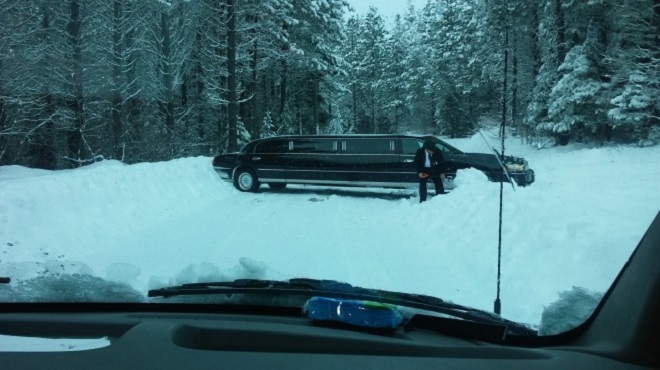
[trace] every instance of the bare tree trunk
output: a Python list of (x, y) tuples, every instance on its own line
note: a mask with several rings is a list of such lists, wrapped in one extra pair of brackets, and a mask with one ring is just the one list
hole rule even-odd
[(233, 152), (238, 150), (237, 131), (237, 118), (238, 112), (236, 87), (237, 83), (236, 78), (236, 28), (235, 5), (235, 0), (226, 0), (227, 10), (227, 65), (228, 77), (227, 81), (228, 97), (228, 151)]
[(319, 91), (319, 76), (316, 74), (314, 74), (313, 89), (313, 97), (312, 95), (313, 101), (313, 115), (314, 125), (317, 135), (320, 131), (319, 122), (319, 103), (318, 99)]
[(535, 5), (532, 11), (532, 29), (533, 37), (531, 37), (531, 58), (532, 70), (534, 81), (539, 73), (541, 63), (541, 51), (539, 47), (539, 32), (540, 22), (539, 18), (540, 6)]
[(113, 86), (111, 114), (113, 134), (113, 158), (123, 160), (122, 138), (123, 126), (122, 117), (124, 106), (122, 95), (122, 86), (121, 79), (123, 63), (122, 53), (121, 20), (123, 9), (123, 0), (113, 0), (113, 55), (112, 76)]
[[(282, 51), (283, 55), (281, 59), (280, 74), (279, 98), (280, 98), (279, 116), (282, 117), (285, 111), (287, 102), (287, 86), (288, 82), (287, 78), (288, 74), (288, 66), (286, 58), (286, 55), (289, 50), (289, 46), (285, 43), (282, 47)], [(287, 32), (289, 27), (285, 24), (283, 24), (283, 31)], [(279, 122), (281, 126), (284, 122)]]
[(352, 101), (353, 121), (353, 130), (357, 130), (358, 125), (357, 104), (357, 87), (355, 82), (353, 82), (352, 85)]
[[(395, 101), (397, 102), (394, 108), (394, 132), (399, 132), (400, 128), (399, 115), (400, 106), (399, 102), (402, 100), (400, 96), (401, 95), (399, 83), (396, 83), (395, 88)], [(401, 72), (399, 69), (400, 65), (400, 60), (397, 60), (395, 67), (395, 76), (400, 76)]]
[(135, 30), (133, 29), (126, 33), (126, 47), (129, 51), (127, 54), (127, 61), (128, 69), (126, 73), (127, 77), (127, 96), (129, 97), (126, 103), (126, 113), (127, 129), (130, 130), (131, 134), (128, 138), (128, 140), (132, 141), (127, 144), (129, 152), (132, 147), (131, 143), (134, 141), (138, 141), (142, 134), (141, 125), (137, 123), (140, 118), (142, 105), (139, 100), (138, 95), (139, 89), (137, 81), (138, 76), (137, 65), (137, 52), (135, 48), (136, 39)]
[(165, 124), (168, 144), (172, 154), (174, 150), (174, 132), (175, 128), (174, 111), (174, 86), (172, 64), (172, 46), (170, 30), (170, 22), (169, 15), (165, 12), (161, 12), (161, 34), (162, 40), (161, 44), (162, 60), (162, 73), (164, 93), (163, 101), (161, 104), (161, 110), (165, 117)]
[(435, 92), (431, 92), (430, 101), (430, 113), (429, 120), (430, 118), (429, 126), (428, 126), (432, 131), (435, 129), (436, 117), (436, 97)]
[(511, 88), (511, 115), (512, 119), (513, 127), (520, 128), (518, 124), (518, 70), (518, 41), (517, 34), (514, 32), (512, 36), (512, 65)]
[[(258, 76), (257, 68), (258, 62), (258, 41), (257, 32), (253, 31), (253, 35), (254, 39), (251, 52), (251, 78), (248, 89), (248, 95), (250, 98), (246, 119), (249, 123), (251, 127), (250, 133), (255, 134), (259, 134), (260, 128), (257, 119), (257, 112), (258, 106), (257, 102)], [(259, 20), (258, 16), (255, 15), (253, 20), (255, 25), (255, 29), (256, 31), (256, 25)]]
[(83, 150), (83, 141), (82, 132), (84, 125), (83, 79), (81, 30), (82, 25), (79, 0), (72, 0), (70, 7), (70, 18), (67, 29), (68, 37), (72, 47), (72, 60), (73, 68), (72, 77), (73, 99), (69, 104), (73, 112), (74, 118), (74, 123), (67, 133), (68, 155), (73, 162), (74, 166), (79, 166), (82, 164)]
[[(372, 94), (370, 101), (371, 99), (371, 123), (372, 133), (377, 134), (378, 132), (378, 126), (376, 118), (376, 104), (375, 91), (372, 91), (373, 95)], [(371, 81), (374, 81), (373, 77)]]
[[(201, 99), (204, 95), (205, 91), (205, 85), (202, 77), (204, 73), (200, 59), (199, 52), (196, 56), (196, 60), (195, 71), (194, 73), (197, 80), (195, 88), (196, 88), (196, 92), (197, 99)], [(206, 137), (205, 122), (205, 115), (206, 107), (200, 105), (201, 109), (198, 109), (196, 113), (197, 118), (195, 124), (197, 127), (197, 134), (199, 142), (204, 142)], [(202, 40), (202, 35), (201, 30), (198, 30), (196, 37), (196, 43), (201, 46)], [(207, 147), (205, 144), (205, 148)]]

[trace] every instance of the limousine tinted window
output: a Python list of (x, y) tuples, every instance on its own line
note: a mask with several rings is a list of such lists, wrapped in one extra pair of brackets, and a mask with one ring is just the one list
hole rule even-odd
[(264, 154), (269, 153), (276, 154), (285, 153), (288, 149), (288, 145), (287, 141), (283, 140), (269, 140), (258, 144), (255, 149), (255, 153)]
[(394, 152), (393, 140), (378, 138), (357, 138), (353, 139), (345, 140), (344, 152), (347, 154), (393, 154)]
[(293, 139), (292, 142), (292, 148), (291, 152), (296, 153), (331, 153), (336, 152), (336, 140), (330, 139)]
[[(422, 140), (414, 139), (402, 139), (402, 155), (414, 155), (417, 150), (422, 146), (423, 142)], [(461, 153), (461, 151), (439, 140), (434, 140), (436, 144), (436, 147), (440, 149), (444, 153), (450, 154), (451, 153)]]
[(405, 155), (414, 155), (418, 149), (422, 146), (423, 142), (419, 140), (409, 139), (403, 139), (402, 142), (402, 154)]

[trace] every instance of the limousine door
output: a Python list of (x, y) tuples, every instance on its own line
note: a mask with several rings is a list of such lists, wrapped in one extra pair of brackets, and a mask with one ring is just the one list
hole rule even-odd
[(330, 168), (327, 172), (329, 180), (338, 185), (373, 186), (381, 186), (390, 187), (399, 181), (399, 156), (396, 151), (395, 139), (379, 137), (365, 138), (341, 138), (340, 154), (333, 157)]
[(291, 183), (322, 184), (327, 183), (327, 173), (332, 157), (336, 156), (338, 152), (338, 140), (329, 138), (297, 138), (288, 141), (288, 147), (287, 160), (288, 164), (286, 174), (287, 182)]
[[(423, 140), (414, 138), (403, 138), (401, 141), (401, 150), (400, 148), (402, 166), (401, 169), (401, 181), (408, 184), (417, 184), (418, 180), (414, 158), (417, 150), (423, 146)], [(452, 162), (452, 157), (461, 152), (456, 149), (439, 140), (436, 140), (436, 148), (442, 151), (442, 153), (445, 159), (445, 170), (444, 172), (447, 178), (455, 178), (456, 169)], [(445, 184), (445, 188), (449, 185)]]
[(401, 154), (400, 158), (401, 164), (401, 181), (408, 184), (415, 184), (419, 181), (414, 162), (414, 158), (417, 150), (422, 147), (423, 143), (421, 139), (407, 138), (403, 138), (401, 141)]
[(288, 164), (286, 157), (288, 150), (288, 144), (287, 140), (281, 139), (272, 139), (261, 142), (255, 146), (254, 153), (250, 156), (250, 160), (254, 165), (259, 181), (267, 183), (280, 183), (285, 182), (286, 176), (285, 171)]

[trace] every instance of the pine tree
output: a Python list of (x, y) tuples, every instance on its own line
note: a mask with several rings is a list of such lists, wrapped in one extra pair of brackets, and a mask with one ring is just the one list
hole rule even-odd
[(252, 140), (251, 134), (249, 133), (245, 127), (245, 125), (239, 118), (237, 121), (237, 135), (238, 149), (242, 148), (243, 146)]
[(287, 104), (284, 109), (283, 113), (279, 118), (280, 125), (277, 131), (278, 135), (285, 135), (296, 134), (297, 132), (294, 124), (293, 119), (289, 105)]
[(548, 114), (552, 126), (543, 127), (555, 133), (574, 133), (579, 141), (588, 136), (594, 136), (602, 140), (606, 133), (605, 102), (603, 98), (603, 92), (608, 88), (608, 84), (600, 80), (598, 61), (600, 57), (600, 47), (597, 37), (597, 26), (593, 25), (589, 27), (586, 39), (583, 43), (575, 46), (567, 53), (565, 61), (559, 67), (558, 71), (563, 75), (553, 88), (550, 94)]
[(548, 108), (552, 86), (556, 84), (559, 79), (558, 68), (560, 63), (557, 58), (558, 52), (558, 42), (556, 38), (559, 26), (556, 22), (557, 20), (555, 13), (556, 8), (552, 6), (556, 0), (547, 0), (541, 5), (539, 18), (549, 20), (545, 22), (539, 22), (535, 34), (540, 56), (533, 56), (535, 63), (537, 58), (540, 65), (533, 71), (535, 74), (534, 84), (529, 98), (529, 102), (525, 114), (524, 123), (528, 132), (549, 131), (553, 126), (548, 117)]
[(327, 131), (328, 134), (342, 134), (346, 133), (346, 130), (344, 122), (340, 113), (339, 114), (331, 118)]
[(384, 93), (383, 100), (383, 108), (391, 124), (388, 132), (399, 132), (409, 116), (410, 112), (405, 103), (406, 90), (406, 82), (404, 75), (407, 68), (405, 62), (408, 57), (408, 49), (409, 41), (405, 22), (401, 16), (397, 15), (394, 21), (394, 25), (390, 33), (390, 37), (385, 40), (384, 49), (385, 60), (390, 61), (384, 65), (383, 72), (383, 81), (381, 85)]
[(660, 59), (658, 31), (660, 31), (660, 16), (656, 8), (654, 13), (654, 2), (649, 0), (636, 1), (627, 0), (614, 5), (611, 22), (614, 29), (613, 46), (609, 48), (605, 63), (613, 70), (612, 77), (611, 106), (607, 113), (612, 122), (614, 129), (618, 130), (621, 134), (643, 143), (653, 135), (654, 129), (660, 127)]
[(266, 138), (276, 136), (274, 129), (273, 121), (272, 120), (270, 111), (267, 111), (263, 120), (262, 125), (260, 131), (260, 137), (262, 138)]

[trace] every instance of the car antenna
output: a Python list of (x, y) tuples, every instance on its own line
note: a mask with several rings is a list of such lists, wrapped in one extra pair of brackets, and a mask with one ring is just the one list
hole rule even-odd
[[(496, 157), (514, 191), (515, 187), (507, 167), (503, 164), (504, 158), (505, 121), (506, 119), (506, 106), (508, 62), (508, 23), (505, 28), (504, 53), (504, 74), (502, 102), (503, 107), (502, 120), (500, 127), (501, 145), (501, 153), (493, 148), (483, 134), (481, 128), (478, 123), (471, 120), (468, 114), (459, 108), (460, 113), (471, 122), (486, 144), (495, 154)], [(502, 217), (503, 191), (503, 182), (500, 182), (500, 197), (499, 220), (498, 243), (498, 256), (497, 287), (497, 295), (494, 304), (494, 312), (499, 315), (501, 314), (500, 286), (501, 274), (501, 251)], [(456, 96), (456, 94), (451, 92), (452, 95)], [(508, 0), (507, 3), (507, 10), (508, 8)]]
[[(508, 48), (508, 25), (505, 20), (504, 41), (504, 60), (502, 106), (502, 119), (500, 129), (501, 146), (500, 159), (500, 163), (504, 162), (506, 123), (507, 108), (506, 110), (507, 97)], [(497, 294), (494, 303), (494, 314), (501, 315), (500, 285), (501, 277), (501, 262), (502, 240), (503, 199), (503, 182), (500, 182), (499, 213), (498, 246), (497, 269)], [(505, 172), (508, 177), (508, 172), (505, 167)], [(507, 2), (507, 10), (508, 8), (508, 0)]]

